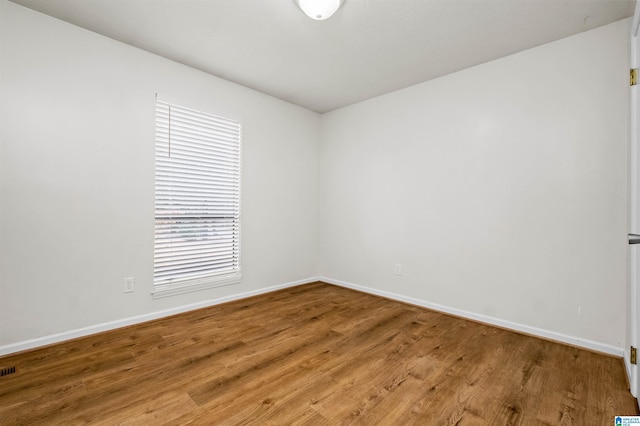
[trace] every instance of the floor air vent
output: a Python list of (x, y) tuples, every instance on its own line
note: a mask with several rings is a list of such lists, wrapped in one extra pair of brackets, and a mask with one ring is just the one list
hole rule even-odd
[(17, 373), (15, 372), (17, 371), (15, 366), (10, 367), (0, 368), (0, 377), (6, 376), (9, 375)]

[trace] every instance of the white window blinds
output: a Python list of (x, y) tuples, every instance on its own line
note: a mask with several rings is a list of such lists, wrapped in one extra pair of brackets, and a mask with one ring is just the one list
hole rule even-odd
[(154, 270), (154, 296), (162, 296), (240, 282), (240, 152), (241, 130), (240, 123), (224, 118), (157, 100), (156, 105), (155, 219)]

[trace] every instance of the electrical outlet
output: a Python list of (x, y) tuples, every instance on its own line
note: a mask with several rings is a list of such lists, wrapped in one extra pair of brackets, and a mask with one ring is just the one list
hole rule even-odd
[(126, 293), (134, 292), (135, 288), (135, 278), (133, 277), (127, 277), (125, 278), (124, 279), (124, 285), (123, 292)]
[(402, 275), (402, 265), (398, 263), (396, 264), (395, 265), (395, 275)]

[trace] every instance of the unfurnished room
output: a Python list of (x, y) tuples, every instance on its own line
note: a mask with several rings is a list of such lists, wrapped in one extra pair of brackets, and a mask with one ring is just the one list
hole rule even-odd
[(637, 348), (640, 343), (640, 7), (635, 0), (0, 0), (0, 425), (335, 425), (624, 425), (640, 423)]

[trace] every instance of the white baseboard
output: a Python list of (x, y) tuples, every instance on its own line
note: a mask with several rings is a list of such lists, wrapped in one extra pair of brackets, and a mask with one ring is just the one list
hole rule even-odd
[(621, 357), (625, 356), (623, 348), (533, 327), (434, 303), (412, 297), (325, 277), (313, 277), (305, 279), (208, 300), (164, 310), (108, 322), (64, 332), (41, 337), (7, 345), (0, 346), (0, 356), (40, 347), (119, 328), (228, 302), (313, 282), (320, 281), (391, 299), (396, 300), (488, 324), (592, 350)]
[(2, 346), (0, 346), (0, 356), (6, 355), (22, 351), (36, 348), (73, 339), (149, 321), (173, 315), (241, 299), (313, 282), (321, 280), (316, 277), (310, 278), (240, 293), (181, 306), (164, 310), (126, 318), (50, 335), (15, 343)]
[(622, 357), (624, 352), (623, 348), (617, 347), (611, 345), (538, 328), (505, 320), (446, 306), (407, 296), (360, 285), (346, 282), (325, 277), (319, 277), (318, 280), (324, 282), (383, 297), (431, 309), (437, 311), (468, 319), (535, 336), (603, 353)]

